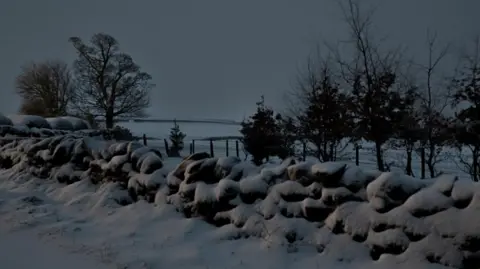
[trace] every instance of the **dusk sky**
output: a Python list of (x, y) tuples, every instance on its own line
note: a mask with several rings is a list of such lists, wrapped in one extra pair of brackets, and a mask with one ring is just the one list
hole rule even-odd
[[(260, 95), (264, 94), (268, 104), (278, 109), (284, 107), (284, 94), (291, 86), (299, 66), (303, 63), (317, 41), (326, 40), (334, 41), (347, 35), (335, 0), (252, 0), (236, 1), (230, 0), (138, 1), (112, 0), (96, 1), (90, 0), (76, 1), (54, 0), (11, 0), (2, 2), (0, 10), (0, 112), (6, 114), (16, 113), (20, 102), (14, 93), (14, 80), (24, 63), (49, 59), (63, 59), (71, 64), (76, 54), (68, 40), (69, 36), (79, 36), (87, 42), (94, 33), (105, 32), (117, 38), (123, 51), (128, 52), (141, 67), (152, 75), (156, 86), (152, 93), (150, 113), (154, 117), (171, 118), (217, 118), (239, 120), (251, 113)], [(412, 54), (421, 57), (427, 28), (437, 30), (441, 40), (459, 46), (472, 40), (475, 35), (480, 34), (480, 0), (386, 0), (375, 2), (380, 3), (375, 20), (378, 32), (389, 37), (391, 41), (408, 46)], [(373, 1), (365, 1), (366, 6)]]

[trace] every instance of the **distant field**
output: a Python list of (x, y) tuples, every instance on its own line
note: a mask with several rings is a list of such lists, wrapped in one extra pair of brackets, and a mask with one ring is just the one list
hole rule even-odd
[(173, 123), (174, 120), (178, 123), (207, 123), (214, 124), (231, 125), (235, 125), (239, 126), (242, 122), (232, 121), (234, 120), (217, 119), (170, 119), (150, 118), (139, 118), (135, 119), (118, 119), (115, 121), (120, 122), (138, 122), (159, 123)]
[[(202, 139), (214, 136), (217, 137), (236, 136), (240, 136), (240, 125), (215, 122), (181, 121), (177, 121), (177, 123), (180, 127), (181, 131), (187, 135), (185, 140)], [(123, 122), (119, 122), (118, 125), (128, 128), (135, 134), (133, 135), (141, 136), (145, 134), (150, 137), (153, 137), (161, 139), (168, 138), (173, 125), (173, 121), (162, 121), (138, 122), (127, 121)]]

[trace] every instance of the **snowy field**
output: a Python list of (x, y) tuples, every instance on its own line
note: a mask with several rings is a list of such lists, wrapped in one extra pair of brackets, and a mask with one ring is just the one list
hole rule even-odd
[[(190, 141), (193, 139), (200, 139), (215, 136), (240, 136), (240, 126), (223, 124), (207, 123), (187, 123), (179, 122), (180, 130), (186, 134), (185, 142)], [(173, 126), (173, 123), (159, 122), (161, 123), (149, 122), (121, 122), (117, 124), (131, 130), (134, 135), (141, 136), (144, 134), (151, 137), (155, 137), (160, 139), (169, 138), (170, 130)]]
[[(241, 136), (240, 130), (240, 126), (216, 124), (196, 123), (179, 123), (181, 131), (186, 134), (185, 143), (184, 155), (189, 155), (189, 145), (195, 138), (195, 152), (210, 152), (210, 146), (209, 141), (200, 141), (200, 139), (211, 137)], [(170, 129), (173, 123), (157, 123), (145, 122), (141, 123), (135, 122), (124, 122), (119, 125), (130, 129), (134, 135), (139, 136), (145, 134), (150, 137), (160, 138), (160, 140), (147, 142), (149, 146), (164, 149), (164, 145), (163, 138), (168, 140)], [(441, 157), (443, 160), (437, 166), (437, 172), (441, 172), (450, 174), (454, 174), (462, 178), (468, 179), (471, 177), (460, 169), (457, 161), (455, 159), (456, 151), (450, 148), (445, 150)], [(392, 149), (385, 146), (385, 162), (390, 164), (392, 170), (397, 171), (405, 171), (406, 154), (404, 150)], [(359, 163), (361, 167), (369, 169), (377, 169), (374, 147), (373, 143), (364, 142), (360, 151)], [(222, 157), (226, 156), (226, 145), (225, 141), (214, 141), (214, 150), (215, 156)], [(353, 147), (348, 147), (340, 160), (353, 164), (355, 163), (355, 153)], [(420, 178), (421, 165), (420, 156), (417, 154), (413, 154), (412, 167), (415, 176)], [(230, 156), (236, 155), (235, 140), (230, 140), (228, 146), (228, 151)], [(243, 159), (246, 157), (240, 142), (239, 158)], [(428, 178), (428, 170), (426, 174)]]
[[(0, 263), (3, 269), (32, 268), (79, 268), (176, 268), (180, 269), (201, 268), (281, 268), (366, 268), (448, 268), (435, 264), (430, 264), (421, 259), (398, 260), (388, 256), (382, 257), (377, 261), (371, 261), (368, 251), (359, 243), (352, 241), (346, 236), (339, 236), (327, 246), (327, 250), (320, 254), (314, 244), (307, 241), (292, 246), (273, 239), (252, 237), (235, 240), (229, 239), (229, 229), (219, 229), (197, 218), (187, 219), (170, 205), (164, 204), (153, 205), (142, 201), (126, 206), (120, 207), (111, 200), (113, 185), (94, 186), (89, 181), (81, 181), (68, 186), (29, 177), (24, 177), (4, 172), (0, 175), (4, 180), (0, 184), (0, 205), (1, 223)], [(443, 249), (447, 258), (455, 259), (447, 246), (443, 245), (441, 241), (434, 240), (431, 247)], [(384, 234), (386, 240), (396, 240), (396, 234)], [(25, 250), (29, 258), (25, 259)], [(406, 240), (401, 235), (399, 240)]]
[[(105, 265), (100, 264), (92, 258), (70, 252), (56, 246), (51, 246), (40, 240), (35, 232), (26, 231), (7, 233), (0, 231), (0, 256), (1, 268), (6, 269), (32, 268), (39, 269), (69, 268), (74, 269), (81, 269), (92, 268), (97, 269), (110, 268)], [(25, 252), (28, 247), (28, 253)]]
[[(480, 221), (475, 216), (480, 216), (480, 187), (463, 176), (458, 179), (447, 175), (438, 180), (419, 180), (396, 174), (374, 172), (374, 158), (369, 150), (362, 150), (360, 170), (347, 161), (347, 166), (340, 164), (270, 164), (261, 169), (232, 159), (204, 159), (186, 162), (184, 166), (176, 166), (183, 160), (172, 158), (164, 159), (162, 169), (146, 172), (156, 161), (154, 154), (140, 147), (126, 154), (131, 157), (128, 173), (128, 193), (117, 181), (104, 179), (103, 175), (110, 177), (123, 157), (100, 149), (119, 151), (122, 146), (89, 139), (69, 138), (52, 148), (50, 143), (39, 146), (36, 141), (6, 145), (0, 152), (0, 161), (17, 156), (14, 166), (0, 170), (0, 269), (35, 268), (41, 269), (70, 268), (122, 268), (126, 269), (145, 268), (207, 269), (240, 268), (361, 268), (472, 268), (472, 261), (480, 261)], [(58, 149), (67, 145), (76, 145), (82, 141), (87, 141), (88, 154), (101, 159), (89, 161), (105, 172), (92, 174), (91, 170), (75, 170), (71, 164), (55, 157), (70, 153)], [(181, 124), (181, 129), (193, 139), (205, 137), (238, 135), (238, 129), (228, 125)], [(149, 127), (128, 126), (135, 133), (158, 137), (168, 137), (170, 123)], [(218, 207), (228, 197), (232, 209), (223, 213)], [(400, 152), (389, 151), (387, 158), (401, 162)], [(440, 169), (455, 172), (454, 166), (445, 162)], [(51, 175), (45, 179), (43, 166), (50, 166)], [(155, 200), (150, 202), (147, 197), (152, 186)], [(303, 181), (313, 177), (324, 181), (311, 183)], [(100, 177), (100, 183), (93, 184), (91, 175)], [(130, 189), (142, 198), (132, 200)], [(258, 198), (253, 202), (241, 202), (252, 196)], [(58, 182), (72, 179), (71, 185)], [(237, 192), (241, 200), (230, 197)], [(100, 160), (109, 154), (110, 161)], [(185, 217), (193, 212), (198, 217)], [(34, 147), (35, 158), (29, 155)]]

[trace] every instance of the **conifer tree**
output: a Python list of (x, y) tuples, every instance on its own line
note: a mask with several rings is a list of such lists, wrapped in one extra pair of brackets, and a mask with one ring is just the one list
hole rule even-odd
[(177, 123), (175, 119), (174, 121), (174, 125), (171, 129), (169, 138), (171, 142), (171, 147), (170, 147), (168, 155), (171, 157), (176, 157), (180, 156), (180, 151), (183, 150), (184, 146), (184, 139), (187, 135), (185, 133), (181, 132), (180, 127)]
[(268, 157), (277, 155), (280, 143), (279, 130), (274, 114), (273, 110), (265, 105), (264, 99), (263, 95), (257, 105), (257, 112), (247, 120), (242, 123), (241, 132), (243, 136), (243, 142), (245, 150), (253, 156), (253, 162), (257, 165), (262, 164), (264, 160), (270, 158)]

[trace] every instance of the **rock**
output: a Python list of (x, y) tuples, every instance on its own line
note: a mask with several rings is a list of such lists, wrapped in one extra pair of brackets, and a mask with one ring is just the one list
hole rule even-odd
[(156, 153), (152, 152), (147, 152), (149, 153), (144, 154), (142, 158), (137, 164), (137, 166), (141, 166), (140, 167), (139, 171), (144, 174), (150, 174), (157, 170), (162, 168), (163, 164), (161, 159)]

